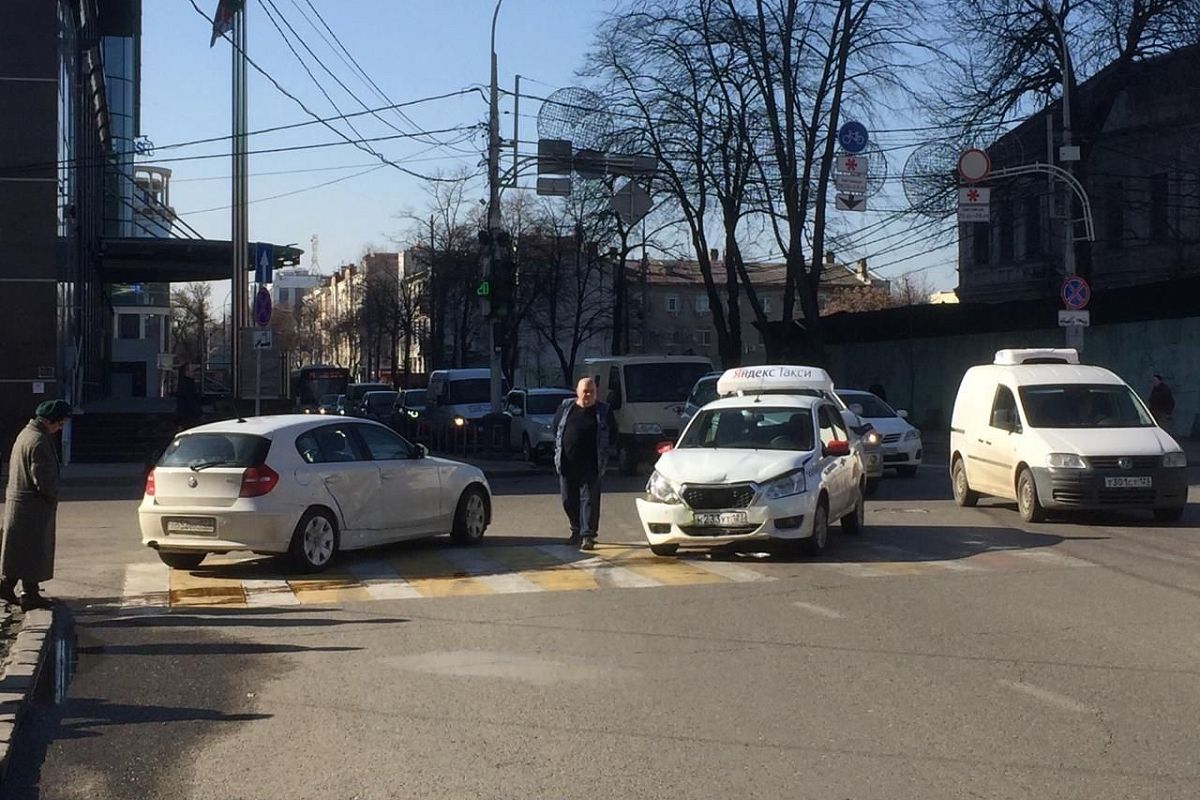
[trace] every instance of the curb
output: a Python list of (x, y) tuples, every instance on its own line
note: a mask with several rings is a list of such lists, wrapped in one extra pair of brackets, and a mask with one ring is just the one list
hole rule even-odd
[(25, 613), (22, 625), (10, 651), (10, 658), (0, 679), (0, 786), (2, 786), (9, 766), (9, 757), (15, 743), (18, 729), (30, 705), (42, 671), (46, 663), (54, 620), (53, 611), (37, 609)]

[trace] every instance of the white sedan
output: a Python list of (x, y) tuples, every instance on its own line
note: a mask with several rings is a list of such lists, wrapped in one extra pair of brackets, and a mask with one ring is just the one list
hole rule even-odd
[(921, 431), (907, 421), (907, 413), (903, 410), (896, 410), (876, 395), (867, 391), (839, 389), (836, 393), (850, 409), (866, 422), (870, 423), (881, 439), (883, 466), (895, 468), (900, 476), (911, 477), (916, 474), (922, 459)]
[(196, 568), (207, 554), (243, 550), (266, 554), (286, 554), (297, 569), (310, 572), (325, 569), (340, 551), (447, 533), (458, 543), (478, 543), (491, 520), (491, 491), (482, 471), (471, 465), (429, 456), (423, 446), (412, 444), (381, 424), (359, 419), (285, 415), (223, 421), (193, 428), (176, 436), (148, 477), (139, 516), (143, 544), (157, 551), (162, 561), (174, 569)]
[(709, 548), (753, 542), (818, 554), (827, 546), (830, 520), (840, 520), (843, 532), (858, 533), (864, 526), (865, 473), (860, 452), (852, 449), (840, 409), (827, 399), (795, 395), (764, 395), (756, 397), (729, 397), (707, 404), (697, 413), (675, 447), (666, 446), (647, 485), (645, 497), (635, 502), (647, 540), (655, 555), (673, 555), (680, 546)]

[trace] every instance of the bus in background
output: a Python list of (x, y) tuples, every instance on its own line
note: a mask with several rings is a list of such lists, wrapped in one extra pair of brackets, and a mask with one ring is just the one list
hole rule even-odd
[(307, 365), (291, 372), (291, 391), (295, 409), (298, 413), (317, 413), (321, 398), (326, 395), (341, 395), (346, 394), (350, 378), (348, 368), (327, 365)]

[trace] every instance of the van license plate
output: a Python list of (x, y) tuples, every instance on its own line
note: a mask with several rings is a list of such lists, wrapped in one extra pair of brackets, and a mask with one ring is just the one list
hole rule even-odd
[(746, 512), (738, 511), (736, 512), (700, 513), (694, 513), (694, 521), (697, 526), (726, 527), (747, 524), (747, 516)]
[(1152, 488), (1152, 478), (1148, 476), (1146, 477), (1105, 477), (1105, 488)]
[(216, 536), (216, 518), (194, 517), (175, 517), (166, 519), (166, 531), (168, 535), (175, 534), (179, 535), (206, 536)]

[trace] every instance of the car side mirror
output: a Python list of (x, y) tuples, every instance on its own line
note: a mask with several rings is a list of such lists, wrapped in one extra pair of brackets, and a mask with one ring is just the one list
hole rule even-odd
[(519, 407), (515, 406), (510, 408), (510, 412), (511, 416), (515, 418), (524, 416), (524, 411)]
[(835, 457), (848, 456), (850, 453), (850, 442), (846, 440), (833, 440), (823, 446), (823, 452), (826, 457)]
[(426, 445), (417, 443), (415, 447), (414, 452), (414, 458), (419, 459), (428, 457), (429, 452)]
[(904, 419), (908, 419), (908, 412), (902, 409), (898, 409), (896, 412), (898, 417)]

